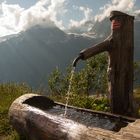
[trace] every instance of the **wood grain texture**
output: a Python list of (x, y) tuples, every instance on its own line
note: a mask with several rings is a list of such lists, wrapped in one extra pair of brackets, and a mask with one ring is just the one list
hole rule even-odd
[(117, 11), (113, 11), (111, 14), (111, 20), (113, 23), (113, 25), (115, 20), (118, 23), (120, 23), (120, 27), (118, 28), (112, 29), (112, 39), (113, 39), (110, 50), (109, 51), (109, 60), (110, 58), (109, 65), (109, 70), (108, 68), (109, 76), (109, 85), (110, 99), (111, 109), (113, 113), (122, 114), (124, 115), (125, 114), (129, 115), (132, 114), (133, 110), (132, 101), (133, 101), (132, 97), (133, 91), (133, 62), (134, 42), (134, 30), (133, 32), (134, 24), (134, 17), (128, 15)]

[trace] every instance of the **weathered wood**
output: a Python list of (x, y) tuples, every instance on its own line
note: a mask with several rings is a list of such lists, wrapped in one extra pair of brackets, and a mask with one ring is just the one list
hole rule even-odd
[(110, 41), (112, 38), (112, 36), (110, 36), (102, 42), (91, 47), (83, 50), (80, 52), (80, 56), (81, 55), (83, 60), (85, 60), (93, 56), (102, 52), (107, 51), (110, 49)]
[(133, 103), (132, 105), (133, 98), (132, 100), (133, 94), (133, 60), (134, 42), (134, 38), (133, 40), (134, 35), (133, 31), (134, 21), (134, 17), (118, 11), (112, 11), (111, 14), (110, 19), (112, 23), (111, 28), (112, 29), (111, 34), (106, 40), (99, 44), (95, 45), (90, 48), (83, 50), (80, 53), (81, 57), (80, 58), (84, 60), (104, 51), (108, 51), (109, 55), (109, 62), (108, 73), (109, 87), (110, 101), (110, 105), (112, 113), (120, 114), (125, 115), (133, 115)]
[(126, 127), (117, 132), (110, 131), (99, 128), (88, 127), (84, 125), (78, 123), (72, 120), (62, 117), (55, 115), (50, 114), (50, 113), (43, 110), (44, 108), (49, 108), (50, 106), (48, 106), (48, 102), (51, 103), (51, 106), (53, 105), (53, 101), (52, 101), (47, 98), (46, 99), (46, 107), (43, 105), (45, 104), (39, 105), (39, 109), (36, 105), (35, 107), (34, 101), (29, 103), (28, 100), (34, 97), (36, 98), (35, 100), (41, 101), (43, 98), (43, 103), (45, 101), (45, 97), (39, 95), (31, 94), (27, 94), (20, 97), (13, 102), (9, 110), (9, 113), (10, 121), (15, 129), (19, 132), (20, 135), (25, 135), (31, 140), (134, 140), (132, 139), (139, 140), (140, 138), (140, 120), (138, 120), (133, 123), (131, 123)]
[(108, 73), (109, 71), (109, 83), (110, 99), (111, 109), (113, 113), (122, 114), (132, 114), (133, 109), (132, 105), (133, 83), (133, 60), (134, 42), (134, 38), (133, 40), (134, 35), (133, 31), (134, 25), (134, 17), (131, 16), (117, 11), (113, 11), (110, 18), (112, 23), (112, 39), (113, 39), (110, 50), (109, 51), (109, 59), (110, 57)]

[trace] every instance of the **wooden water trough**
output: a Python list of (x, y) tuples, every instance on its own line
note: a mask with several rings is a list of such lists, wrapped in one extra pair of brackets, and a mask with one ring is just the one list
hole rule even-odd
[(131, 118), (119, 115), (108, 113), (95, 111), (68, 106), (68, 114), (65, 118), (63, 115), (65, 106), (61, 103), (55, 102), (44, 96), (33, 94), (25, 94), (14, 101), (10, 107), (9, 112), (10, 122), (20, 135), (24, 135), (30, 140), (140, 140), (140, 119)]
[[(118, 11), (112, 11), (110, 16), (111, 24), (111, 35), (106, 40), (101, 43), (84, 50), (80, 52), (80, 56), (78, 56), (75, 60), (76, 63), (80, 58), (84, 60), (89, 58), (103, 51), (107, 51), (109, 55), (109, 66), (108, 68), (109, 82), (110, 104), (111, 110), (114, 114), (102, 112), (88, 110), (70, 106), (68, 108), (67, 116), (63, 116), (64, 110), (65, 105), (55, 102), (44, 96), (32, 94), (27, 94), (20, 97), (13, 102), (9, 110), (10, 121), (15, 129), (22, 135), (26, 136), (30, 140), (140, 140), (140, 120), (138, 119), (122, 116), (125, 114), (131, 114), (132, 116), (133, 110), (132, 96), (133, 92), (133, 58), (134, 40), (133, 33), (134, 17)], [(115, 115), (117, 114), (123, 114), (121, 115)]]

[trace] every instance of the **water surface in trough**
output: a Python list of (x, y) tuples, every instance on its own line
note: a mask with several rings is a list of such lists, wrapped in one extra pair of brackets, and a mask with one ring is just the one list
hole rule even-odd
[(65, 108), (60, 106), (61, 105), (57, 105), (55, 106), (51, 109), (47, 110), (47, 112), (51, 113), (49, 114), (60, 115), (62, 117), (67, 117), (65, 118), (70, 119), (75, 121), (81, 124), (83, 124), (90, 127), (97, 127), (102, 128), (108, 130), (114, 131), (118, 131), (123, 127), (127, 126), (128, 123), (126, 122), (121, 121), (118, 119), (114, 120), (116, 119), (111, 119), (108, 117), (104, 115), (94, 114), (89, 112), (81, 111), (71, 108), (67, 108), (67, 114), (68, 115), (64, 116)]

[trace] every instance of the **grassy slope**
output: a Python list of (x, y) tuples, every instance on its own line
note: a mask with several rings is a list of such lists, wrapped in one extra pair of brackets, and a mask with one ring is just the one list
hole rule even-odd
[(0, 87), (0, 140), (18, 140), (19, 138), (17, 134), (12, 128), (9, 124), (8, 114), (8, 110), (12, 102), (18, 97), (26, 93), (31, 92), (31, 90), (27, 85), (23, 84), (14, 84), (10, 83), (8, 84), (1, 84)]

